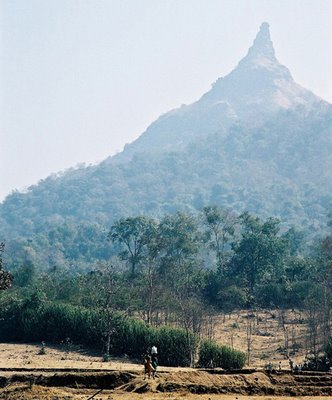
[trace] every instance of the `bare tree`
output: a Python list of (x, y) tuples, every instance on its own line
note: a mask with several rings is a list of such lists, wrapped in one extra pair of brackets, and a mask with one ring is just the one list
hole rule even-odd
[(284, 341), (284, 345), (285, 355), (288, 359), (289, 357), (289, 333), (288, 328), (286, 322), (286, 310), (284, 309), (278, 309), (279, 323), (279, 324), (282, 329)]
[(253, 340), (252, 336), (254, 331), (255, 320), (255, 316), (250, 309), (247, 313), (246, 318), (246, 332), (247, 352), (247, 361), (249, 367), (251, 365), (252, 347)]
[(103, 332), (105, 347), (105, 359), (108, 359), (110, 352), (112, 335), (116, 332), (117, 327), (114, 320), (115, 302), (116, 295), (119, 290), (116, 280), (116, 274), (114, 266), (112, 264), (103, 266), (103, 269), (98, 272), (98, 278), (95, 282), (97, 285), (96, 289), (99, 291), (99, 305), (102, 311), (103, 324), (104, 326)]

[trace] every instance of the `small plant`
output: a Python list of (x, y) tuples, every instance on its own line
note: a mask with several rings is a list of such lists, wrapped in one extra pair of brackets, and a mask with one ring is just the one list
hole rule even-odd
[(35, 382), (36, 378), (35, 376), (33, 379), (32, 377), (29, 381), (29, 388), (31, 391), (34, 387)]
[(68, 337), (66, 337), (64, 344), (67, 354), (68, 353), (73, 350), (73, 344), (70, 338)]
[(275, 367), (270, 361), (268, 364), (264, 365), (264, 370), (268, 371), (272, 371), (276, 368)]
[(38, 353), (38, 355), (45, 355), (46, 353), (46, 345), (44, 341), (41, 342), (41, 347)]

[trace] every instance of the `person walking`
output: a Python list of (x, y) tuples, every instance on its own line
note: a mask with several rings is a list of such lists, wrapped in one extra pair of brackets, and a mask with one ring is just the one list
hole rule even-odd
[(147, 375), (149, 379), (153, 370), (151, 362), (151, 356), (147, 354), (144, 358), (144, 379), (146, 379), (146, 375)]
[(157, 371), (158, 363), (158, 361), (157, 354), (153, 353), (155, 354), (152, 354), (151, 358), (152, 374), (153, 379), (155, 379)]

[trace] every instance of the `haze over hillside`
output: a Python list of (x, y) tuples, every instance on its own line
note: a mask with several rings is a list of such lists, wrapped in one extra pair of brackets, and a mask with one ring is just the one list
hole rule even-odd
[(122, 216), (142, 214), (160, 215), (178, 210), (196, 211), (209, 204), (214, 204), (240, 212), (248, 210), (262, 216), (278, 216), (287, 224), (294, 224), (318, 234), (332, 205), (332, 105), (295, 83), (289, 70), (278, 62), (270, 36), (268, 24), (263, 22), (250, 50), (229, 75), (218, 79), (209, 91), (196, 102), (168, 112), (153, 122), (137, 140), (126, 146), (123, 152), (95, 166), (70, 170), (62, 174), (50, 177), (33, 186), (25, 193), (14, 192), (0, 205), (0, 221), (1, 237), (6, 238), (21, 236), (26, 237), (65, 223), (79, 224), (90, 223), (107, 227), (116, 219)]

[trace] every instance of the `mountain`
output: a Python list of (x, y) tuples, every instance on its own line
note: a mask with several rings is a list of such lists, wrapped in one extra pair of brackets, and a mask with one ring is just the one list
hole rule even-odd
[(137, 152), (162, 152), (183, 149), (188, 143), (198, 139), (202, 140), (211, 134), (217, 133), (225, 138), (229, 133), (229, 129), (236, 124), (241, 124), (253, 128), (261, 126), (266, 121), (281, 111), (294, 110), (305, 114), (314, 108), (332, 107), (321, 99), (299, 85), (295, 83), (288, 69), (279, 63), (276, 58), (267, 23), (263, 23), (248, 53), (231, 73), (223, 78), (219, 78), (208, 93), (204, 94), (197, 102), (171, 111), (163, 115), (148, 128), (136, 141), (126, 146), (123, 152), (108, 161), (113, 162), (119, 162), (128, 161)]
[[(249, 51), (230, 74), (217, 80), (209, 91), (193, 104), (180, 107), (161, 116), (133, 143), (126, 145), (122, 153), (106, 159), (98, 165), (73, 169), (51, 176), (28, 189), (25, 193), (15, 192), (8, 196), (0, 206), (0, 239), (33, 238), (63, 227), (69, 236), (79, 226), (85, 226), (81, 238), (74, 236), (77, 243), (89, 234), (90, 240), (95, 231), (89, 227), (97, 225), (106, 229), (116, 219), (122, 216), (145, 214), (156, 216), (180, 210), (193, 211), (201, 209), (204, 205), (215, 204), (240, 212), (247, 210), (263, 217), (272, 216), (280, 217), (285, 225), (293, 224), (315, 235), (320, 234), (325, 224), (326, 217), (332, 205), (332, 105), (297, 84), (286, 67), (280, 64), (276, 58), (267, 23), (263, 23)], [(59, 245), (65, 255), (69, 240)]]

